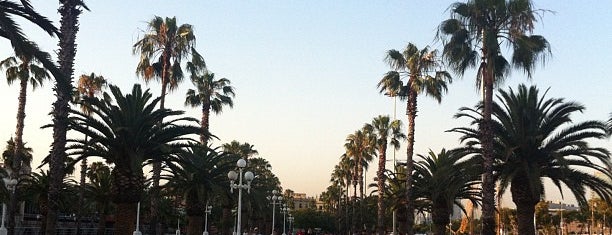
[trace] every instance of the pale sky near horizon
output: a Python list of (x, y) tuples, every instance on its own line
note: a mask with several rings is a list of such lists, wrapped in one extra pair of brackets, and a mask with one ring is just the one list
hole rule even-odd
[[(155, 15), (166, 17), (176, 16), (179, 24), (188, 23), (193, 25), (197, 39), (197, 48), (204, 56), (209, 68), (216, 76), (230, 79), (236, 90), (235, 107), (210, 117), (211, 132), (222, 139), (213, 143), (217, 146), (233, 140), (253, 144), (263, 158), (271, 163), (284, 188), (317, 197), (329, 184), (330, 174), (342, 153), (345, 138), (377, 115), (393, 115), (393, 100), (378, 93), (377, 82), (389, 69), (383, 59), (388, 49), (402, 50), (410, 41), (421, 47), (428, 45), (437, 50), (442, 45), (434, 40), (438, 24), (449, 17), (447, 9), (453, 1), (185, 1), (142, 0), (112, 1), (85, 1), (92, 11), (83, 13), (77, 38), (77, 54), (75, 64), (75, 77), (93, 72), (101, 75), (127, 92), (134, 83), (145, 83), (134, 75), (138, 57), (132, 54), (132, 46), (146, 29), (146, 23)], [(535, 1), (536, 8), (550, 9), (556, 13), (545, 13), (536, 27), (536, 33), (545, 36), (552, 45), (552, 55), (544, 66), (538, 66), (531, 81), (520, 71), (514, 71), (502, 87), (516, 87), (518, 83), (536, 84), (542, 92), (550, 87), (547, 97), (561, 97), (584, 104), (587, 108), (584, 113), (573, 116), (575, 120), (606, 119), (612, 111), (612, 80), (606, 72), (610, 67), (612, 28), (607, 24), (612, 18), (609, 12), (612, 2), (602, 1), (549, 1)], [(459, 146), (458, 135), (444, 132), (452, 128), (465, 125), (465, 120), (456, 120), (452, 117), (461, 106), (473, 106), (479, 99), (472, 70), (462, 78), (456, 76), (441, 104), (423, 96), (419, 97), (419, 115), (416, 121), (415, 153), (424, 154), (430, 149), (435, 151)], [(55, 100), (49, 81), (45, 87), (29, 92), (24, 140), (34, 149), (34, 167), (48, 153), (52, 138), (50, 129), (40, 130), (40, 126), (50, 123), (51, 103)], [(0, 84), (4, 114), (0, 116), (0, 142), (3, 150), (7, 139), (14, 135), (18, 84), (9, 87), (3, 80)], [(200, 110), (182, 106), (186, 90), (194, 86), (186, 79), (177, 90), (167, 96), (167, 108), (186, 110), (189, 116), (200, 118)], [(25, 22), (22, 28), (46, 51), (57, 51), (57, 39), (50, 38)], [(58, 1), (32, 0), (33, 7), (59, 25)], [(6, 58), (12, 54), (7, 40), (0, 40), (0, 58)], [(397, 117), (405, 121), (405, 102), (397, 100)], [(591, 143), (612, 150), (612, 141), (608, 139)], [(155, 95), (159, 95), (161, 85), (153, 81), (147, 85)], [(371, 183), (377, 163), (372, 161), (367, 181)], [(405, 147), (397, 152), (397, 160), (405, 159)], [(557, 191), (549, 191), (550, 200), (558, 200)]]

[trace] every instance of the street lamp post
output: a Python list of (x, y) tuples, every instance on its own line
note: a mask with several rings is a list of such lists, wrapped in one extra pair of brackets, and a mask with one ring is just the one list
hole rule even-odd
[(293, 226), (294, 217), (291, 215), (290, 214), (287, 220), (289, 221), (289, 228), (290, 234), (293, 234), (293, 228), (292, 224)]
[[(245, 159), (240, 159), (237, 161), (237, 165), (239, 172), (231, 171), (228, 173), (228, 177), (230, 180), (230, 187), (232, 194), (234, 189), (238, 189), (238, 201), (237, 218), (237, 222), (236, 235), (240, 235), (241, 225), (241, 205), (242, 207), (241, 201), (242, 189), (246, 189), (250, 194), (250, 187), (251, 183), (254, 178), (254, 174), (250, 171), (246, 171), (243, 176), (243, 171), (247, 163)], [(243, 184), (243, 177), (246, 183), (247, 184)], [(238, 180), (238, 184), (235, 184), (235, 180)]]
[(272, 224), (271, 235), (274, 235), (275, 221), (275, 205), (280, 205), (283, 198), (282, 196), (278, 195), (278, 191), (277, 190), (273, 190), (272, 192), (272, 196), (268, 196), (267, 199), (270, 200), (272, 205), (273, 205)]
[(137, 207), (137, 214), (136, 227), (134, 233), (133, 231), (133, 235), (142, 235), (142, 234), (139, 229), (139, 224), (140, 220), (139, 222), (140, 214), (140, 202), (138, 202)]
[(290, 211), (290, 209), (286, 203), (285, 202), (282, 206), (281, 211), (283, 214), (283, 234), (281, 235), (286, 235), (286, 219), (287, 215)]
[(207, 204), (205, 212), (205, 232), (204, 230), (203, 235), (208, 235), (208, 230), (207, 232), (208, 225), (207, 220), (208, 216), (211, 212), (212, 208), (213, 207)]
[[(0, 235), (5, 235), (7, 234), (7, 230), (5, 226), (6, 214), (6, 203), (3, 203), (2, 208), (2, 219), (0, 227)], [(16, 179), (8, 178), (3, 178), (4, 184), (11, 192), (13, 191), (16, 184), (17, 184), (17, 180)]]

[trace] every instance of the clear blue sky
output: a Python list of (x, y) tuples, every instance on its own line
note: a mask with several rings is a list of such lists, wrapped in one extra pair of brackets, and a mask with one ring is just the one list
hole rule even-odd
[[(154, 16), (176, 16), (179, 24), (188, 23), (194, 25), (197, 41), (197, 47), (216, 76), (229, 78), (236, 89), (235, 109), (227, 109), (220, 115), (211, 117), (211, 131), (222, 139), (216, 145), (235, 140), (254, 144), (261, 157), (268, 159), (284, 187), (313, 196), (317, 195), (329, 185), (330, 173), (342, 154), (345, 137), (379, 114), (393, 115), (393, 100), (377, 93), (376, 83), (388, 69), (383, 60), (386, 50), (404, 48), (408, 42), (440, 48), (434, 41), (437, 25), (449, 16), (447, 9), (452, 1), (142, 1), (85, 1), (91, 10), (81, 16), (74, 76), (94, 72), (127, 90), (135, 83), (143, 83), (134, 74), (137, 58), (131, 54), (131, 47), (146, 28), (146, 22)], [(606, 72), (612, 65), (610, 61), (612, 33), (610, 8), (612, 3), (605, 1), (536, 1), (536, 7), (556, 11), (545, 14), (535, 30), (550, 41), (553, 53), (545, 67), (538, 67), (532, 80), (528, 80), (520, 71), (514, 71), (503, 87), (514, 86), (520, 83), (536, 84), (543, 90), (550, 87), (549, 97), (563, 97), (587, 105), (586, 113), (573, 117), (577, 120), (607, 118), (612, 109), (612, 80)], [(457, 136), (443, 131), (466, 124), (451, 117), (459, 107), (475, 105), (479, 96), (475, 88), (473, 71), (461, 78), (456, 77), (441, 105), (425, 97), (420, 97), (416, 131), (416, 153), (424, 154), (430, 148), (437, 151), (458, 146)], [(50, 123), (51, 102), (55, 100), (51, 91), (52, 86), (49, 82), (46, 87), (37, 90), (28, 97), (25, 139), (34, 150), (35, 165), (48, 153), (51, 142), (51, 130), (40, 130), (40, 126)], [(0, 118), (0, 141), (5, 141), (14, 134), (18, 86), (0, 85), (4, 113)], [(167, 97), (167, 107), (188, 110), (188, 115), (199, 118), (199, 110), (183, 107), (185, 91), (193, 86), (187, 81)], [(48, 51), (57, 51), (57, 40), (49, 38), (27, 23), (24, 28), (32, 38)], [(49, 17), (58, 24), (57, 1), (31, 1), (38, 11)], [(11, 56), (7, 40), (0, 41), (0, 58)], [(397, 101), (397, 115), (404, 120), (405, 103)], [(606, 140), (592, 143), (612, 150), (612, 141)], [(159, 94), (160, 84), (153, 82), (148, 85), (154, 94)], [(372, 180), (376, 163), (372, 163), (368, 181)], [(398, 159), (406, 159), (403, 148), (397, 155)]]

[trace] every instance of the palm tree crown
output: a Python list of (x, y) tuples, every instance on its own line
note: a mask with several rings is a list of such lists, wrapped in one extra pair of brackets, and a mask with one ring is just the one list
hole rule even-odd
[[(193, 141), (188, 135), (198, 133), (199, 128), (191, 124), (198, 121), (192, 118), (178, 117), (184, 112), (165, 109), (154, 109), (161, 98), (153, 99), (151, 94), (148, 90), (142, 91), (140, 85), (136, 84), (133, 88), (131, 94), (124, 94), (115, 86), (110, 86), (110, 94), (105, 92), (102, 99), (94, 97), (84, 97), (82, 104), (92, 111), (93, 115), (88, 115), (80, 111), (72, 110), (71, 128), (86, 135), (86, 139), (70, 139), (72, 154), (77, 157), (75, 161), (92, 156), (100, 157), (115, 165), (112, 172), (113, 180), (113, 201), (118, 204), (118, 214), (125, 217), (117, 220), (116, 228), (122, 232), (133, 231), (135, 220), (131, 213), (135, 208), (135, 203), (140, 200), (144, 185), (143, 164), (153, 162), (171, 161), (170, 156), (182, 152), (181, 148), (186, 147)], [(174, 118), (166, 121), (167, 118)]]
[[(493, 106), (493, 115), (494, 149), (496, 158), (495, 173), (503, 192), (509, 185), (513, 200), (517, 207), (519, 227), (519, 233), (524, 234), (534, 231), (532, 214), (535, 206), (544, 195), (543, 179), (548, 178), (561, 190), (561, 185), (567, 186), (580, 205), (586, 205), (586, 188), (590, 189), (604, 199), (609, 200), (612, 196), (612, 189), (610, 167), (610, 153), (605, 148), (591, 147), (587, 141), (593, 139), (601, 139), (606, 137), (606, 127), (604, 122), (596, 121), (573, 122), (570, 115), (585, 110), (582, 105), (556, 98), (546, 99), (545, 95), (540, 96), (537, 88), (520, 85), (516, 92), (511, 89), (507, 92), (500, 89), (498, 99)], [(465, 135), (461, 138), (469, 147), (480, 148), (479, 132), (475, 129), (466, 127), (452, 129)], [(473, 124), (483, 121), (479, 111), (483, 105), (478, 105), (475, 109), (463, 107), (457, 116), (471, 118)], [(594, 176), (591, 171), (598, 172), (602, 177)]]
[(201, 139), (201, 143), (207, 146), (207, 142), (210, 138), (209, 129), (209, 114), (211, 110), (216, 114), (220, 113), (225, 105), (226, 106), (233, 107), (233, 102), (232, 98), (235, 96), (234, 89), (230, 84), (231, 83), (229, 79), (223, 78), (215, 80), (214, 73), (209, 73), (207, 72), (202, 75), (198, 75), (197, 73), (192, 73), (191, 78), (193, 84), (195, 85), (196, 89), (188, 89), (186, 96), (185, 105), (188, 105), (192, 107), (202, 107), (202, 117), (201, 124), (202, 128)]
[(475, 204), (480, 197), (480, 192), (477, 187), (480, 184), (478, 168), (473, 159), (464, 159), (465, 155), (459, 151), (447, 151), (443, 149), (437, 154), (430, 150), (428, 156), (418, 155), (423, 159), (415, 164), (415, 188), (416, 194), (422, 197), (430, 207), (432, 214), (432, 218), (435, 225), (434, 234), (445, 234), (445, 227), (450, 221), (453, 205), (463, 208), (460, 200), (465, 199), (471, 200)]

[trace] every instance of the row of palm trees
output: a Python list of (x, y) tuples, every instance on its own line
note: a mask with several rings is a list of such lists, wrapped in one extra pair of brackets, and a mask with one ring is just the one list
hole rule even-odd
[[(222, 112), (223, 106), (233, 106), (234, 91), (227, 78), (216, 79), (207, 69), (203, 58), (194, 48), (195, 38), (191, 25), (185, 24), (179, 26), (174, 18), (155, 17), (150, 21), (148, 30), (139, 41), (135, 43), (133, 52), (141, 57), (135, 71), (146, 81), (156, 79), (161, 81), (162, 89), (161, 97), (154, 99), (148, 91), (143, 91), (138, 84), (133, 87), (131, 94), (124, 94), (115, 86), (110, 86), (111, 93), (105, 93), (101, 100), (95, 97), (107, 83), (103, 77), (94, 74), (81, 76), (76, 91), (72, 81), (74, 58), (76, 51), (75, 41), (78, 30), (78, 19), (83, 10), (89, 10), (83, 1), (76, 0), (60, 1), (59, 10), (61, 16), (60, 29), (55, 28), (47, 19), (34, 11), (28, 0), (17, 3), (6, 1), (1, 3), (3, 17), (2, 36), (10, 40), (17, 55), (1, 62), (5, 69), (10, 83), (19, 79), (21, 87), (17, 128), (12, 169), (21, 169), (23, 146), (22, 139), (27, 80), (35, 87), (42, 84), (42, 80), (53, 76), (55, 83), (54, 89), (57, 100), (53, 105), (53, 142), (50, 154), (43, 162), (49, 165), (48, 211), (46, 215), (46, 234), (54, 234), (59, 207), (58, 199), (63, 180), (77, 161), (82, 160), (81, 185), (84, 185), (87, 168), (86, 158), (93, 156), (102, 157), (113, 166), (113, 186), (117, 193), (118, 210), (132, 210), (134, 201), (138, 199), (144, 185), (142, 166), (150, 163), (153, 167), (150, 212), (155, 235), (161, 233), (157, 215), (160, 196), (161, 167), (163, 162), (169, 164), (173, 160), (168, 158), (193, 147), (194, 140), (188, 135), (198, 134), (203, 148), (208, 148), (208, 141), (215, 136), (209, 133), (209, 114), (211, 110), (216, 113)], [(183, 78), (182, 61), (187, 58), (191, 59), (185, 65), (196, 88), (188, 91), (185, 104), (202, 108), (201, 126), (194, 125), (198, 120), (182, 117), (182, 111), (173, 111), (164, 107), (166, 91), (175, 89)], [(53, 36), (58, 35), (60, 39), (57, 65), (51, 61), (49, 55), (26, 38), (12, 18), (13, 16), (22, 17), (33, 22)], [(84, 134), (83, 138), (66, 139), (68, 128)], [(71, 108), (70, 102), (75, 101), (82, 106), (81, 112)], [(134, 132), (125, 131), (123, 124), (141, 128)], [(126, 231), (130, 226), (118, 224), (118, 231)], [(117, 143), (126, 146), (140, 146), (144, 148), (118, 148)], [(11, 208), (16, 208), (16, 196), (11, 196)], [(143, 135), (150, 138), (133, 138), (135, 135)], [(37, 62), (43, 63), (44, 68), (38, 66)], [(121, 188), (132, 187), (127, 192)], [(10, 174), (14, 178), (18, 178), (18, 174)], [(175, 118), (169, 121), (163, 121), (168, 118)], [(118, 213), (125, 216), (130, 213)], [(17, 57), (22, 62), (17, 64)], [(159, 104), (159, 109), (154, 108)]]
[[(496, 100), (493, 104), (493, 118), (494, 180), (499, 186), (498, 193), (502, 194), (509, 189), (517, 210), (518, 234), (531, 234), (536, 232), (533, 221), (536, 204), (544, 198), (544, 180), (549, 180), (563, 193), (563, 185), (573, 194), (581, 207), (587, 205), (586, 190), (590, 190), (604, 201), (609, 203), (612, 195), (612, 175), (610, 171), (610, 151), (604, 148), (591, 146), (590, 140), (608, 138), (610, 129), (606, 122), (594, 120), (576, 122), (570, 116), (586, 108), (578, 103), (560, 98), (549, 98), (534, 86), (519, 85), (518, 89), (500, 90)], [(481, 133), (477, 127), (484, 119), (482, 115), (483, 104), (479, 103), (474, 108), (462, 107), (454, 117), (470, 119), (470, 126), (454, 128), (448, 131), (462, 134), (460, 139), (464, 146), (451, 150), (442, 150), (437, 154), (430, 150), (429, 155), (421, 155), (410, 173), (405, 166), (396, 167), (395, 172), (384, 169), (385, 157), (380, 146), (382, 138), (389, 140), (395, 148), (404, 136), (398, 130), (392, 131), (393, 135), (380, 135), (380, 130), (373, 132), (370, 124), (347, 137), (347, 150), (332, 173), (331, 185), (322, 196), (331, 204), (327, 207), (336, 210), (336, 215), (343, 215), (342, 206), (349, 206), (349, 185), (353, 184), (353, 200), (357, 199), (356, 184), (363, 181), (362, 169), (367, 167), (374, 154), (379, 153), (379, 170), (375, 179), (378, 197), (378, 219), (376, 227), (380, 235), (389, 226), (383, 219), (388, 218), (391, 211), (384, 208), (402, 209), (402, 219), (423, 211), (431, 213), (435, 234), (445, 234), (445, 227), (450, 221), (453, 204), (462, 208), (461, 199), (468, 199), (475, 205), (482, 205), (481, 180), (483, 162)], [(410, 177), (414, 181), (410, 184), (414, 190), (409, 199), (404, 196), (407, 190), (406, 183)], [(406, 232), (414, 225), (403, 220), (402, 233)], [(390, 119), (385, 116), (378, 116), (372, 123)], [(351, 226), (352, 230), (362, 226), (358, 219)], [(363, 136), (364, 141), (356, 142), (357, 136)], [(413, 204), (414, 211), (408, 209), (407, 204)], [(393, 207), (385, 207), (385, 203), (394, 203)], [(381, 169), (386, 173), (380, 176)], [(344, 205), (340, 199), (344, 196)], [(394, 130), (388, 125), (389, 130)]]

